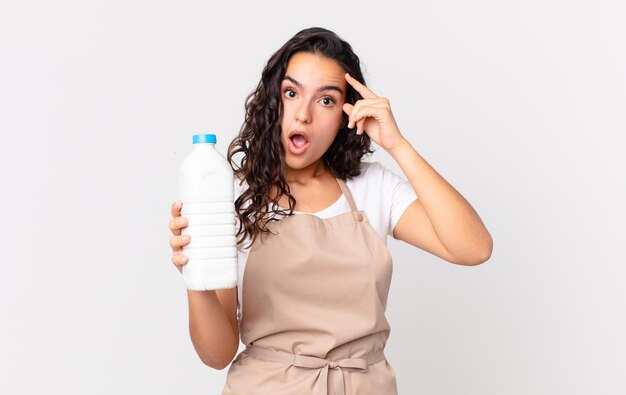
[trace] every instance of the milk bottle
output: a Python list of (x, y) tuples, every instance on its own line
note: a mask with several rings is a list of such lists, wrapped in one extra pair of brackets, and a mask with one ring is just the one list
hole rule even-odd
[(228, 162), (215, 148), (217, 139), (215, 134), (197, 134), (192, 137), (193, 149), (181, 164), (179, 173), (180, 187), (180, 195), (182, 203), (181, 216), (188, 218), (188, 225), (180, 231), (182, 235), (190, 235), (190, 243), (183, 247), (182, 253), (190, 259), (183, 267), (182, 273), (186, 288), (190, 290), (211, 290), (233, 288), (237, 285), (237, 261), (234, 198), (233, 172)]

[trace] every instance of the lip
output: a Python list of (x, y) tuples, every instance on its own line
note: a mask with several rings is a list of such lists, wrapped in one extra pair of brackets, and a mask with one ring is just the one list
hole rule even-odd
[[(295, 155), (300, 155), (304, 153), (308, 148), (310, 144), (310, 141), (308, 136), (304, 131), (298, 130), (293, 130), (289, 133), (288, 138), (288, 147), (290, 152)], [(300, 147), (295, 146), (292, 141), (290, 137), (297, 134), (301, 135), (306, 138), (307, 142), (304, 146)]]
[(289, 133), (288, 137), (290, 140), (292, 136), (298, 134), (303, 135), (309, 142), (309, 138), (308, 135), (304, 131), (298, 130), (293, 130)]

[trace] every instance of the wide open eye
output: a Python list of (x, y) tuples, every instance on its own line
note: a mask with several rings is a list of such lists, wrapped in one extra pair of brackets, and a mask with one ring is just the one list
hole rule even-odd
[(326, 106), (332, 106), (335, 102), (335, 100), (329, 97), (326, 97), (322, 99), (322, 103)]

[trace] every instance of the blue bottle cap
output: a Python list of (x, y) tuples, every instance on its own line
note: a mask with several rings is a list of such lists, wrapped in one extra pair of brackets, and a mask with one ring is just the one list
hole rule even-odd
[(208, 143), (216, 143), (216, 135), (214, 134), (195, 134), (197, 135), (193, 135), (193, 144)]

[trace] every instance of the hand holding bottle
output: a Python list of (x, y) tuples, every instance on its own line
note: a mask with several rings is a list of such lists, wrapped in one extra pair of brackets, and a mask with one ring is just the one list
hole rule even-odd
[(170, 244), (173, 254), (172, 261), (179, 271), (182, 273), (182, 267), (188, 262), (188, 258), (182, 254), (182, 247), (190, 243), (190, 235), (181, 235), (181, 229), (187, 226), (188, 222), (186, 218), (181, 216), (182, 202), (176, 201), (172, 204), (171, 213), (172, 218), (169, 223), (169, 228), (173, 235), (170, 239)]

